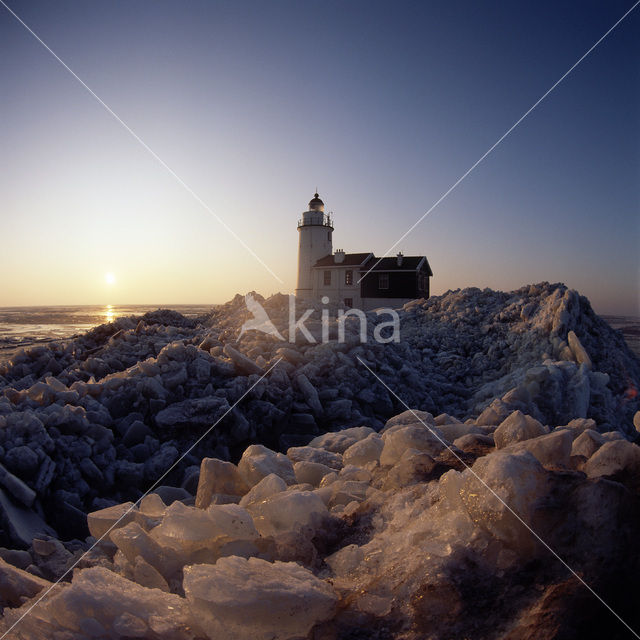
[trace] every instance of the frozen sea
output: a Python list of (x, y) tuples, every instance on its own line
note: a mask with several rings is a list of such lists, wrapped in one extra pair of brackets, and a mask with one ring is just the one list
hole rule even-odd
[(210, 312), (215, 305), (111, 305), (0, 307), (0, 360), (6, 359), (19, 348), (71, 338), (101, 324), (113, 321), (119, 317), (142, 314), (161, 308), (169, 308), (177, 311), (188, 317), (195, 317)]
[[(19, 348), (73, 337), (101, 324), (113, 321), (118, 317), (143, 314), (160, 308), (167, 308), (175, 310), (188, 317), (195, 317), (209, 312), (217, 305), (127, 305), (0, 307), (0, 360), (6, 359)], [(602, 315), (613, 328), (621, 330), (630, 348), (640, 357), (640, 317)]]

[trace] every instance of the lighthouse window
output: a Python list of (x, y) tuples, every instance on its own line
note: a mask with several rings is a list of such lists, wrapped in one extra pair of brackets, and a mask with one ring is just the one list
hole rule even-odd
[(353, 271), (351, 270), (346, 270), (345, 273), (345, 285), (352, 285), (353, 283)]
[(330, 241), (331, 241), (331, 231), (328, 231), (327, 234), (327, 240)]
[(381, 289), (388, 289), (389, 287), (389, 275), (385, 273), (381, 274), (379, 274), (378, 284), (378, 288)]
[(325, 270), (324, 273), (324, 285), (326, 286), (330, 286), (331, 284), (331, 271), (329, 270)]

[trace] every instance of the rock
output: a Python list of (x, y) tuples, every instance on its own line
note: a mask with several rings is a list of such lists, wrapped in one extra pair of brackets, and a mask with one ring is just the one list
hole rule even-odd
[(607, 476), (607, 477), (616, 476), (623, 473), (630, 474), (637, 477), (640, 472), (640, 447), (625, 440), (615, 440), (604, 443), (589, 459), (585, 465), (584, 470), (588, 477), (593, 478)]
[(0, 558), (12, 565), (21, 569), (24, 569), (32, 563), (32, 559), (30, 553), (24, 550), (8, 549), (0, 547)]
[(249, 486), (253, 486), (270, 474), (275, 474), (279, 476), (288, 484), (295, 484), (296, 480), (291, 461), (283, 454), (274, 452), (267, 448), (261, 445), (251, 445), (244, 452), (241, 459), (238, 464), (238, 469), (240, 474)]
[[(152, 638), (158, 640), (192, 640), (195, 635), (187, 602), (180, 596), (163, 592), (158, 589), (148, 589), (122, 577), (110, 570), (100, 567), (92, 567), (75, 572), (72, 584), (55, 590), (38, 604), (38, 616), (25, 616), (16, 628), (19, 638), (55, 638), (60, 637), (111, 638)], [(10, 612), (6, 618), (7, 625), (16, 622), (22, 613), (21, 608)]]
[(255, 374), (262, 375), (264, 372), (257, 364), (242, 354), (230, 345), (228, 343), (223, 346), (223, 351), (225, 355), (230, 358), (236, 369), (241, 374), (248, 375)]
[[(513, 510), (526, 525), (531, 527), (536, 510), (540, 507), (549, 487), (545, 470), (530, 452), (513, 454), (502, 451), (497, 451), (476, 460), (472, 468), (473, 473), (469, 470), (463, 471), (458, 495), (473, 522), (525, 557), (538, 548), (537, 540), (513, 514)], [(452, 481), (457, 477), (449, 475), (457, 472), (449, 472), (442, 477)]]
[[(254, 543), (258, 538), (258, 532), (250, 515), (245, 509), (236, 504), (212, 505), (206, 509), (199, 509), (176, 502), (167, 508), (161, 524), (151, 530), (150, 535), (163, 549), (165, 553), (175, 561), (179, 561), (179, 566), (201, 562), (214, 562), (222, 556), (234, 554), (244, 556), (255, 555), (258, 550)], [(155, 567), (161, 572), (162, 567)]]
[(467, 452), (477, 452), (483, 455), (487, 454), (495, 445), (494, 439), (492, 435), (485, 435), (474, 433), (470, 433), (454, 440), (453, 445), (462, 451)]
[(460, 420), (446, 413), (442, 413), (434, 418), (434, 422), (436, 426), (441, 426), (447, 424), (462, 424)]
[[(163, 581), (173, 578), (182, 568), (184, 559), (171, 547), (167, 545), (163, 546), (146, 531), (142, 527), (138, 522), (130, 522), (130, 523), (113, 531), (111, 537), (113, 542), (117, 547), (119, 551), (133, 568), (139, 565), (139, 570), (144, 574), (146, 583), (150, 580), (157, 582), (156, 575), (146, 567), (151, 567), (161, 576)], [(145, 561), (143, 565), (139, 560)]]
[(384, 481), (383, 490), (395, 490), (419, 483), (428, 481), (431, 477), (436, 465), (434, 459), (426, 452), (413, 449), (406, 449), (400, 458), (389, 471)]
[(584, 456), (585, 458), (589, 458), (596, 452), (599, 447), (607, 441), (601, 434), (591, 429), (587, 429), (580, 434), (573, 442), (571, 452), (571, 456)]
[(104, 478), (102, 473), (92, 460), (88, 458), (84, 458), (79, 462), (79, 467), (82, 472), (83, 476), (90, 482), (99, 486), (104, 482)]
[(487, 406), (482, 412), (475, 421), (477, 425), (495, 425), (500, 424), (504, 418), (491, 406)]
[(179, 453), (176, 446), (164, 444), (161, 449), (145, 462), (143, 466), (145, 479), (150, 482), (154, 482), (168, 472), (179, 457)]
[(229, 410), (229, 405), (225, 397), (210, 396), (205, 398), (190, 399), (175, 403), (159, 411), (155, 417), (156, 425), (161, 429), (184, 427), (210, 427), (223, 415)]
[(597, 427), (595, 422), (593, 419), (581, 418), (577, 418), (572, 420), (565, 425), (566, 428), (572, 430), (575, 439), (575, 437), (587, 430), (592, 430), (596, 431)]
[(240, 507), (248, 508), (253, 504), (262, 501), (276, 493), (286, 491), (287, 485), (281, 477), (275, 474), (270, 474), (257, 483), (240, 501)]
[(572, 353), (576, 361), (580, 364), (584, 364), (589, 371), (592, 367), (592, 363), (591, 359), (573, 330), (568, 332), (567, 340)]
[(308, 446), (301, 447), (292, 447), (287, 450), (287, 457), (294, 463), (303, 461), (308, 462), (312, 462), (321, 464), (336, 470), (340, 470), (343, 466), (342, 455), (324, 450), (319, 448)]
[(479, 427), (473, 424), (451, 423), (446, 423), (448, 424), (439, 425), (438, 428), (440, 432), (449, 443), (453, 443), (457, 439), (470, 434), (475, 434), (484, 435), (485, 431)]
[[(156, 364), (154, 368), (147, 366), (148, 373), (147, 374), (149, 377), (145, 377), (140, 384), (140, 392), (144, 397), (152, 399), (163, 400), (167, 397), (167, 392), (158, 378), (149, 376), (151, 374), (156, 375), (160, 373), (160, 369)], [(170, 381), (171, 388), (177, 386), (175, 378)]]
[(29, 447), (23, 445), (12, 448), (8, 451), (4, 459), (5, 464), (12, 472), (17, 474), (22, 477), (31, 477), (37, 471), (39, 464), (37, 453)]
[(610, 431), (601, 433), (602, 437), (607, 441), (619, 440), (623, 440), (625, 439), (622, 433), (616, 430), (617, 431)]
[[(122, 486), (127, 487), (140, 487), (144, 479), (145, 471), (145, 464), (132, 462), (125, 459), (120, 459), (112, 466), (116, 481)], [(160, 473), (150, 473), (149, 478), (155, 478)], [(150, 464), (149, 459), (146, 463)]]
[(315, 415), (318, 416), (322, 415), (323, 411), (322, 405), (319, 399), (317, 390), (315, 388), (304, 374), (299, 374), (296, 378), (297, 384), (304, 398), (306, 403), (312, 410)]
[(405, 426), (401, 423), (397, 423), (383, 433), (384, 446), (380, 458), (380, 464), (391, 466), (397, 463), (407, 449), (427, 452), (431, 457), (435, 457), (445, 449), (443, 436), (435, 426), (426, 427), (419, 423)]
[(432, 414), (428, 412), (419, 410), (407, 410), (389, 419), (385, 424), (383, 431), (383, 433), (396, 426), (403, 426), (417, 424), (425, 424), (431, 426), (436, 426), (435, 421)]
[(352, 406), (352, 401), (346, 398), (342, 398), (328, 403), (326, 406), (325, 413), (327, 419), (335, 421), (344, 420), (348, 420), (351, 414)]
[(56, 464), (49, 456), (45, 456), (40, 466), (40, 468), (34, 484), (35, 489), (39, 494), (43, 494), (47, 489), (51, 483), (54, 477), (56, 468)]
[(186, 597), (203, 632), (210, 638), (224, 637), (229, 640), (245, 640), (250, 637), (256, 640), (290, 640), (306, 637), (315, 625), (333, 616), (338, 598), (332, 587), (316, 577), (308, 570), (293, 562), (280, 562), (270, 563), (257, 558), (244, 559), (237, 557), (221, 558), (215, 565), (198, 565), (185, 568), (184, 586)]
[(530, 416), (523, 414), (521, 411), (517, 410), (512, 413), (501, 423), (493, 434), (496, 447), (501, 449), (511, 444), (546, 434), (548, 432), (542, 424)]
[(4, 491), (0, 489), (0, 522), (4, 531), (12, 543), (16, 546), (22, 548), (29, 548), (34, 537), (41, 535), (49, 535), (57, 538), (56, 532), (38, 515), (33, 511), (21, 505), (15, 504)]
[(336, 432), (330, 432), (315, 438), (309, 443), (309, 446), (323, 449), (335, 453), (342, 454), (352, 445), (356, 442), (365, 438), (375, 432), (369, 427), (352, 427)]
[(347, 449), (343, 455), (343, 461), (345, 465), (349, 464), (362, 467), (370, 463), (374, 463), (379, 461), (384, 445), (384, 441), (380, 435), (376, 433), (372, 433), (364, 439), (356, 442)]
[(153, 492), (160, 497), (164, 504), (169, 505), (177, 501), (186, 502), (193, 500), (193, 496), (186, 490), (180, 487), (175, 487), (164, 485), (155, 488)]
[(36, 493), (20, 479), (8, 471), (4, 466), (0, 464), (0, 484), (17, 500), (29, 508), (32, 505), (36, 497)]
[(236, 465), (213, 458), (204, 458), (201, 463), (200, 472), (195, 505), (199, 508), (206, 508), (211, 504), (212, 498), (215, 494), (222, 494), (239, 498), (249, 491), (249, 486), (240, 473)]
[(0, 558), (0, 601), (14, 607), (20, 606), (26, 598), (33, 598), (42, 591), (52, 586), (50, 582), (9, 564)]
[(34, 539), (32, 546), (35, 562), (45, 578), (52, 580), (58, 580), (62, 578), (67, 570), (70, 566), (73, 559), (72, 554), (57, 540), (50, 540)]
[(74, 538), (78, 538), (82, 539), (89, 535), (86, 513), (66, 500), (59, 500), (56, 506), (55, 518), (53, 522), (59, 534), (59, 538), (67, 540)]
[(315, 487), (318, 487), (324, 476), (335, 471), (335, 470), (323, 464), (314, 462), (301, 461), (294, 464), (294, 470), (296, 481), (300, 484), (309, 484)]
[(170, 593), (170, 588), (167, 582), (160, 573), (140, 556), (136, 556), (133, 563), (133, 577), (135, 582), (149, 589), (158, 589), (164, 592)]
[(146, 436), (153, 436), (153, 432), (141, 421), (138, 420), (133, 422), (127, 430), (123, 438), (122, 443), (128, 447), (144, 442)]
[(45, 540), (37, 538), (33, 538), (32, 545), (33, 551), (37, 554), (41, 556), (48, 556), (54, 553), (58, 548), (54, 540)]
[(98, 539), (102, 539), (110, 531), (116, 528), (124, 526), (133, 521), (135, 516), (135, 506), (131, 501), (89, 513), (87, 516), (87, 523), (91, 535)]
[(358, 545), (354, 544), (350, 544), (342, 548), (336, 552), (325, 558), (325, 562), (328, 564), (335, 575), (340, 576), (346, 575), (354, 571), (364, 559), (364, 553)]
[(552, 466), (569, 467), (569, 459), (572, 454), (573, 435), (569, 429), (560, 429), (551, 433), (511, 444), (501, 450), (507, 453), (520, 453), (528, 450), (543, 466)]
[(270, 536), (285, 532), (294, 531), (307, 527), (314, 529), (321, 525), (323, 521), (328, 515), (327, 508), (319, 496), (310, 491), (290, 490), (276, 493), (258, 502), (253, 502), (247, 506), (257, 529), (261, 536)]

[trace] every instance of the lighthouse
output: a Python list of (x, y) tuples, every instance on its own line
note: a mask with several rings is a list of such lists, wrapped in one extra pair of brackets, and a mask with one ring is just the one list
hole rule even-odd
[(298, 275), (295, 293), (298, 298), (339, 305), (345, 308), (354, 308), (367, 311), (384, 307), (397, 308), (414, 299), (429, 297), (429, 278), (433, 275), (426, 256), (405, 256), (401, 253), (394, 257), (376, 258), (373, 252), (348, 253), (341, 249), (334, 252), (332, 246), (333, 223), (331, 215), (324, 213), (324, 203), (316, 192), (298, 222), (299, 241), (298, 248)]
[(298, 275), (295, 293), (297, 297), (306, 298), (312, 298), (314, 294), (313, 279), (313, 267), (321, 258), (332, 255), (332, 241), (333, 223), (330, 215), (324, 213), (324, 203), (316, 192), (308, 205), (308, 210), (303, 213), (301, 218), (298, 222), (299, 241), (298, 254)]

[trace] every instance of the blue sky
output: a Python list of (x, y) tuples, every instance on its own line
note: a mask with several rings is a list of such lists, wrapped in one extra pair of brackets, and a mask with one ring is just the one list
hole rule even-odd
[[(0, 11), (0, 140), (0, 220), (2, 235), (0, 305), (219, 302), (252, 288), (266, 294), (295, 288), (297, 219), (317, 186), (335, 220), (334, 247), (383, 254), (630, 6), (633, 2), (164, 2), (6, 2), (282, 279), (277, 281), (1, 6)], [(638, 177), (640, 162), (640, 6), (449, 196), (399, 245), (405, 254), (427, 254), (434, 271), (432, 292), (468, 286), (510, 289), (541, 280), (561, 281), (587, 295), (599, 312), (639, 314), (640, 228)], [(114, 273), (115, 283), (106, 283), (105, 273)]]

